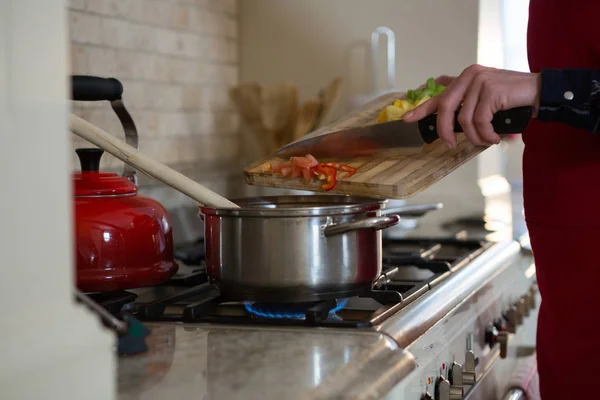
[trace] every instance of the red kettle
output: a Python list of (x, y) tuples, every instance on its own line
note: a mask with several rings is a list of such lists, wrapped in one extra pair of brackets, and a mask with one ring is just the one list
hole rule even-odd
[[(99, 170), (103, 150), (96, 148), (80, 148), (76, 150), (81, 166), (81, 172), (73, 174), (76, 269), (76, 285), (81, 292), (103, 292), (128, 289), (159, 284), (169, 279), (177, 272), (178, 266), (174, 258), (172, 227), (166, 210), (158, 201), (139, 194), (135, 171), (126, 164), (124, 176)], [(137, 130), (121, 99), (122, 85), (118, 80), (83, 76), (73, 76), (73, 100), (109, 100), (122, 123), (126, 134), (126, 140), (137, 147)]]

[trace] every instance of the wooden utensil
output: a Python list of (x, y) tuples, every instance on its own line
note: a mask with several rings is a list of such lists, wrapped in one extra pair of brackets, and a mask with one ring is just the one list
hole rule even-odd
[(321, 110), (322, 103), (321, 99), (315, 97), (304, 102), (302, 106), (299, 111), (299, 115), (295, 127), (293, 137), (294, 141), (299, 139), (307, 134), (312, 131), (316, 124)]
[(287, 122), (290, 112), (291, 106), (293, 102), (294, 88), (288, 84), (279, 84), (275, 85), (262, 86), (260, 113), (263, 125), (268, 132), (270, 137), (270, 141), (272, 145), (271, 152), (278, 148), (281, 141), (281, 133)]
[(265, 154), (272, 152), (273, 146), (267, 130), (263, 124), (261, 116), (261, 96), (262, 88), (256, 83), (244, 83), (229, 90), (229, 95), (241, 114), (243, 120), (253, 132), (257, 141)]
[(208, 206), (220, 208), (238, 208), (240, 207), (225, 198), (199, 184), (176, 171), (160, 163), (145, 155), (138, 150), (83, 119), (71, 113), (70, 124), (70, 128), (73, 133), (87, 140), (140, 171), (174, 188), (200, 203)]
[[(408, 155), (394, 155), (384, 158), (371, 159), (359, 158), (348, 160), (327, 159), (319, 162), (343, 162), (356, 168), (357, 172), (349, 178), (340, 177), (335, 188), (330, 192), (357, 195), (362, 195), (393, 199), (400, 199), (410, 197), (425, 190), (486, 149), (486, 147), (472, 145), (465, 137), (463, 133), (458, 133), (457, 138), (457, 148), (449, 149), (442, 141), (438, 140), (425, 146), (421, 153)], [(331, 132), (343, 129), (362, 126), (375, 122), (380, 111), (397, 99), (405, 98), (404, 93), (392, 92), (381, 96), (334, 122), (315, 131), (311, 135), (326, 132)], [(274, 161), (282, 161), (272, 156), (248, 165), (244, 170), (246, 181), (250, 185), (322, 192), (321, 182), (314, 180), (307, 184), (303, 179), (284, 178), (280, 175), (262, 172), (262, 164)]]
[(322, 107), (315, 125), (314, 129), (320, 126), (325, 122), (326, 122), (330, 115), (332, 110), (338, 102), (340, 96), (342, 80), (341, 78), (336, 78), (324, 89), (320, 95), (322, 102)]
[(294, 129), (298, 116), (298, 92), (296, 87), (288, 84), (282, 100), (282, 105), (288, 108), (287, 116), (283, 125), (275, 134), (276, 148), (279, 148), (293, 141)]

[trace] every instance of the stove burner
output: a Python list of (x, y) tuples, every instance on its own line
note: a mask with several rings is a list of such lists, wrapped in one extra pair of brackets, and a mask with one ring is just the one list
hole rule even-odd
[[(315, 307), (315, 303), (292, 303), (287, 305), (279, 304), (270, 304), (245, 302), (244, 306), (247, 311), (253, 315), (264, 318), (275, 319), (296, 319), (301, 320), (306, 319), (307, 313), (311, 308)], [(335, 301), (336, 305), (329, 310), (328, 314), (333, 315), (345, 307), (348, 300), (345, 299)]]

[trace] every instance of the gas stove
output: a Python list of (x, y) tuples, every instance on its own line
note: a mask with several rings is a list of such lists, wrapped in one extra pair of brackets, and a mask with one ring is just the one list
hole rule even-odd
[(200, 240), (178, 249), (175, 254), (181, 264), (180, 270), (171, 280), (158, 286), (115, 292), (89, 295), (93, 300), (114, 314), (127, 313), (142, 321), (159, 321), (248, 325), (292, 325), (349, 328), (366, 328), (378, 325), (416, 300), (459, 271), (490, 246), (490, 242), (475, 240), (463, 240), (456, 238), (436, 239), (383, 239), (383, 271), (371, 290), (358, 296), (303, 303), (279, 303), (229, 302), (221, 297), (218, 287), (209, 282), (204, 268), (204, 242)]
[[(356, 398), (367, 399), (372, 391), (381, 394), (376, 398), (413, 400), (488, 399), (503, 398), (490, 394), (519, 386), (511, 377), (523, 364), (524, 350), (534, 348), (538, 297), (535, 282), (535, 267), (526, 244), (511, 240), (497, 242), (460, 235), (443, 237), (383, 238), (382, 251), (383, 271), (371, 289), (359, 295), (304, 303), (267, 303), (228, 301), (207, 277), (204, 264), (204, 242), (200, 240), (177, 249), (176, 256), (180, 264), (179, 272), (165, 284), (116, 292), (88, 295), (96, 302), (118, 318), (131, 316), (159, 334), (165, 329), (182, 329), (186, 337), (200, 331), (199, 338), (216, 329), (240, 338), (268, 337), (279, 338), (282, 332), (300, 332), (311, 337), (371, 337), (382, 334), (390, 348), (371, 350), (330, 370), (331, 365), (298, 366), (297, 354), (279, 343), (278, 354), (285, 359), (286, 369), (269, 369), (273, 382), (284, 381), (286, 376), (315, 368), (330, 374), (316, 386), (296, 388), (292, 398), (313, 399), (346, 398), (342, 393), (352, 393)], [(125, 373), (128, 378), (144, 371), (144, 365), (162, 353), (151, 345), (147, 353), (136, 357), (142, 369)], [(234, 346), (251, 346), (246, 352), (265, 352), (263, 339), (242, 339), (238, 342)], [(209, 385), (227, 385), (228, 379), (212, 375)], [(255, 398), (264, 398), (262, 390), (247, 383), (250, 398), (254, 389)], [(210, 353), (220, 354), (234, 344), (225, 342)], [(178, 384), (177, 389), (194, 391), (192, 384), (187, 381)], [(130, 371), (129, 357), (123, 357), (123, 371)], [(380, 374), (367, 380), (363, 375), (369, 371)], [(204, 347), (194, 347), (196, 351), (205, 352)]]

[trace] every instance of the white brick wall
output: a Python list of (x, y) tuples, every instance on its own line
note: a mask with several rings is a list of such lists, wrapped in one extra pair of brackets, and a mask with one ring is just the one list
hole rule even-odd
[[(69, 11), (72, 73), (118, 78), (124, 85), (123, 101), (137, 124), (140, 137), (140, 150), (162, 162), (177, 168), (181, 165), (199, 165), (196, 169), (199, 177), (208, 172), (214, 181), (213, 189), (218, 191), (229, 174), (240, 171), (239, 158), (239, 118), (228, 99), (227, 90), (238, 81), (239, 72), (238, 55), (238, 0), (70, 0)], [(73, 104), (75, 113), (122, 139), (124, 138), (119, 121), (107, 102), (93, 103), (77, 103)], [(123, 162), (105, 153), (101, 167), (120, 171)], [(73, 147), (90, 145), (77, 137), (73, 136)], [(73, 151), (74, 169), (78, 169), (78, 161)], [(202, 181), (211, 188), (211, 182)]]

